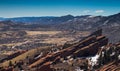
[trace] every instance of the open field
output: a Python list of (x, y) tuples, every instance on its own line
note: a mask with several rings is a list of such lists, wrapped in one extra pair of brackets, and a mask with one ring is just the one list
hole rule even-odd
[(27, 35), (53, 35), (61, 33), (61, 31), (26, 31), (27, 33)]
[(65, 37), (61, 37), (63, 38), (49, 38), (44, 40), (43, 43), (51, 43), (59, 45), (63, 45), (64, 43), (68, 41), (72, 41), (74, 38), (67, 37), (69, 38)]

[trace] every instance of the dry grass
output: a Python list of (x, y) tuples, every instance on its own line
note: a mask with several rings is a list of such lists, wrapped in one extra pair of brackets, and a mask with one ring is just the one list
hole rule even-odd
[(47, 35), (54, 35), (60, 33), (62, 31), (26, 31), (28, 35), (40, 35), (44, 34)]
[(19, 45), (22, 43), (20, 42), (16, 43), (12, 43), (2, 44), (0, 46), (6, 46), (10, 47), (14, 46)]
[(89, 35), (91, 33), (87, 31), (81, 31), (76, 34), (80, 35), (84, 37)]
[(10, 61), (12, 61), (13, 65), (15, 62), (19, 62), (20, 60), (24, 60), (28, 57), (35, 56), (33, 55), (39, 51), (39, 52), (43, 52), (41, 51), (46, 50), (50, 48), (51, 47), (39, 47), (41, 48), (32, 49), (14, 58), (10, 60), (6, 61), (1, 64), (0, 65), (3, 67), (8, 66)]
[(69, 38), (68, 36), (68, 38), (64, 37), (62, 38), (51, 38), (45, 39), (43, 43), (50, 43), (59, 45), (63, 45), (66, 41), (70, 41), (74, 39), (73, 38)]
[(26, 59), (26, 58), (29, 54), (31, 57), (34, 53), (35, 51), (36, 53), (37, 49), (34, 49), (30, 50), (27, 52), (20, 55), (16, 57), (11, 60), (6, 61), (3, 63), (2, 64), (3, 68), (4, 66), (8, 66), (9, 65), (9, 61), (13, 61), (12, 62), (14, 65), (15, 61), (18, 62), (18, 61)]

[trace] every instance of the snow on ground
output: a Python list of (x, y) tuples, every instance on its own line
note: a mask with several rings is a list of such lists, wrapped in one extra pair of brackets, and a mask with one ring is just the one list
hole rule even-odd
[(119, 61), (120, 59), (120, 54), (118, 57)]
[(39, 58), (43, 55), (42, 51), (38, 56), (33, 59), (35, 59)]
[(75, 70), (76, 71), (83, 71), (85, 70), (81, 70), (78, 66)]
[(111, 52), (113, 53), (109, 55), (111, 56), (114, 56), (115, 54), (115, 52)]
[(98, 59), (100, 55), (95, 55), (95, 56), (88, 58), (90, 60), (89, 64), (93, 66), (97, 64), (98, 60)]

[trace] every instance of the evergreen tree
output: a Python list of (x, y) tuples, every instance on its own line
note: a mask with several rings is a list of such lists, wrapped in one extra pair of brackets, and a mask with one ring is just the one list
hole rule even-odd
[(10, 62), (9, 60), (9, 66), (11, 67), (13, 65), (11, 60)]

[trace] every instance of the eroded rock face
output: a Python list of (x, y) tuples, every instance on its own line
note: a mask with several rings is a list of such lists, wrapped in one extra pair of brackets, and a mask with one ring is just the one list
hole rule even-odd
[(109, 63), (105, 65), (104, 65), (99, 69), (97, 70), (102, 71), (119, 71), (120, 69), (120, 62), (119, 60), (117, 64), (116, 61), (114, 61)]
[[(100, 64), (102, 63), (102, 65), (98, 69), (99, 71), (119, 71), (120, 70), (120, 59), (119, 59), (119, 56), (120, 56), (120, 43), (114, 44), (115, 45), (111, 44), (107, 46), (108, 47), (101, 51), (105, 53), (102, 55), (102, 57), (100, 57), (100, 58), (102, 61), (99, 61), (102, 62)], [(104, 61), (103, 61), (104, 60)]]
[[(60, 60), (61, 58), (65, 58), (66, 59), (66, 57), (70, 56), (74, 58), (82, 57), (86, 58), (84, 57), (88, 57), (93, 56), (97, 54), (100, 48), (100, 47), (104, 46), (108, 44), (108, 38), (106, 38), (106, 37), (102, 35), (102, 30), (97, 30), (99, 31), (94, 32), (89, 36), (84, 39), (73, 45), (58, 52), (49, 54), (42, 58), (30, 65), (28, 66), (31, 68), (33, 68), (37, 66), (40, 66), (40, 71), (45, 71), (43, 70), (46, 66), (46, 69), (49, 65), (49, 68), (51, 64), (52, 66), (55, 62), (56, 65), (56, 63), (60, 63), (61, 62)], [(67, 60), (70, 60), (69, 57)], [(53, 68), (55, 67), (51, 68), (51, 69), (55, 69)], [(72, 58), (71, 60), (73, 60)]]
[(120, 54), (119, 56), (120, 52), (120, 43), (112, 44), (108, 43), (108, 38), (105, 37), (107, 36), (102, 35), (102, 31), (101, 29), (97, 31), (92, 33), (92, 34), (78, 42), (69, 46), (58, 51), (49, 53), (45, 55), (44, 55), (36, 60), (35, 59), (35, 62), (33, 58), (33, 62), (27, 65), (30, 70), (35, 71), (76, 71), (80, 70), (87, 71), (95, 71), (93, 70), (99, 71), (103, 71), (110, 70), (108, 71), (114, 70), (112, 71), (117, 70), (119, 71), (120, 67), (120, 58), (119, 60)]

